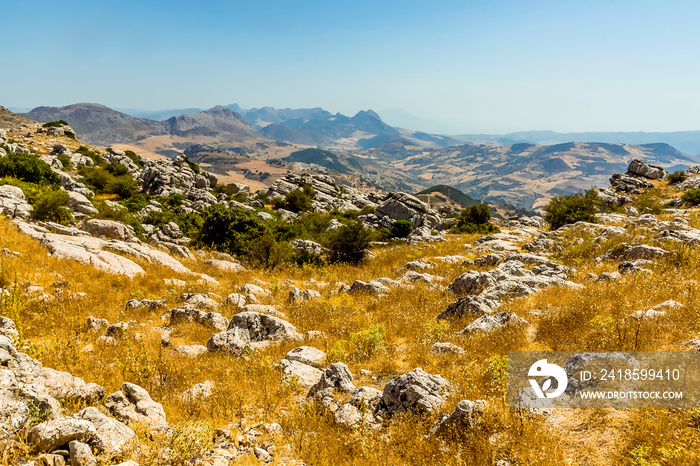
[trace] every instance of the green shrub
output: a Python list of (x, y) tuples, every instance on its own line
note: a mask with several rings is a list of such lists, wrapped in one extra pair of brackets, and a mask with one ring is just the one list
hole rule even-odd
[(700, 204), (700, 189), (688, 189), (681, 197), (681, 199), (684, 203), (689, 204), (694, 206)]
[(654, 214), (659, 214), (663, 212), (663, 207), (659, 199), (651, 193), (647, 193), (640, 195), (637, 201), (636, 207), (640, 214), (645, 214), (649, 213)]
[(185, 159), (185, 160), (188, 165), (195, 173), (199, 174), (201, 170), (198, 164), (189, 160), (186, 156)]
[(108, 185), (107, 190), (111, 193), (116, 194), (122, 199), (127, 199), (132, 197), (139, 192), (139, 188), (136, 182), (133, 178), (117, 178)]
[(486, 234), (499, 231), (497, 227), (490, 223), (491, 216), (491, 212), (487, 204), (482, 203), (470, 206), (463, 209), (457, 219), (457, 224), (451, 227), (451, 232), (456, 233), (477, 233)]
[(349, 359), (355, 361), (366, 361), (382, 351), (386, 348), (386, 327), (382, 324), (374, 324), (368, 328), (350, 334), (348, 340), (341, 340), (337, 341), (331, 350), (329, 355), (330, 359)]
[(33, 206), (32, 216), (35, 220), (44, 221), (49, 221), (66, 225), (74, 223), (74, 220), (71, 211), (67, 206), (70, 198), (66, 192), (61, 190), (53, 190), (47, 192), (37, 199)]
[(107, 202), (95, 202), (95, 208), (99, 211), (95, 218), (102, 219), (115, 220), (130, 226), (134, 228), (135, 232), (139, 237), (144, 238), (145, 232), (141, 220), (125, 207), (119, 208), (106, 203)]
[(413, 225), (410, 221), (406, 220), (397, 220), (392, 224), (391, 231), (391, 236), (395, 238), (404, 238), (408, 237), (413, 230)]
[(105, 160), (101, 156), (100, 154), (96, 152), (91, 150), (85, 146), (81, 146), (74, 152), (85, 156), (90, 157), (93, 161), (95, 165), (101, 166), (106, 164)]
[(60, 180), (59, 176), (51, 170), (48, 164), (33, 155), (27, 154), (19, 154), (11, 153), (4, 157), (0, 158), (0, 177), (11, 177), (31, 183), (42, 184), (59, 184)]
[(256, 265), (268, 268), (275, 267), (291, 256), (291, 251), (288, 245), (280, 243), (272, 226), (257, 216), (256, 212), (238, 208), (228, 208), (218, 204), (204, 210), (202, 224), (197, 241), (206, 246), (244, 258)]
[(107, 187), (114, 179), (113, 175), (106, 170), (98, 167), (87, 167), (80, 170), (79, 172), (83, 179), (79, 180), (98, 193), (102, 193), (105, 192)]
[(49, 122), (43, 124), (42, 127), (46, 128), (53, 127), (69, 126), (67, 122), (61, 119), (61, 120)]
[(152, 212), (142, 220), (144, 224), (151, 224), (158, 228), (162, 227), (165, 223), (174, 222), (179, 226), (184, 235), (193, 238), (198, 236), (203, 223), (202, 215), (198, 213), (185, 213), (175, 212), (166, 208), (161, 211)]
[(686, 180), (687, 178), (686, 172), (681, 170), (678, 170), (668, 175), (667, 179), (669, 184), (677, 184), (682, 182)]
[(571, 224), (580, 221), (591, 222), (595, 222), (595, 215), (598, 209), (600, 202), (596, 188), (592, 188), (583, 193), (554, 196), (544, 208), (545, 212), (544, 219), (551, 224), (551, 229), (555, 230), (567, 224)]
[(64, 154), (60, 154), (57, 158), (61, 163), (63, 168), (66, 169), (70, 169), (72, 168), (72, 164), (71, 159), (68, 155)]
[(125, 207), (131, 212), (137, 212), (141, 210), (147, 206), (150, 200), (148, 195), (143, 193), (139, 193), (132, 196), (127, 199), (122, 200), (120, 203)]
[(365, 227), (361, 221), (353, 221), (331, 232), (328, 245), (329, 253), (329, 260), (334, 263), (341, 262), (341, 263), (358, 264), (364, 259), (371, 240), (371, 232)]
[(105, 168), (109, 173), (116, 177), (122, 176), (128, 174), (128, 170), (127, 167), (119, 163), (115, 162), (110, 162)]
[(64, 135), (69, 138), (72, 139), (76, 139), (76, 136), (74, 132), (66, 130), (65, 132), (64, 130)]
[(315, 191), (309, 184), (304, 184), (303, 186), (295, 190), (286, 193), (284, 199), (276, 199), (274, 205), (277, 208), (282, 208), (296, 213), (310, 211), (312, 210), (312, 200), (315, 195)]
[(131, 159), (134, 163), (134, 164), (140, 168), (143, 168), (144, 164), (142, 158), (134, 152), (130, 150), (125, 150), (125, 155)]

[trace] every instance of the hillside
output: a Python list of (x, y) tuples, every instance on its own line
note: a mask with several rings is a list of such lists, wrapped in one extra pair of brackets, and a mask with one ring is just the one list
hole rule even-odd
[[(697, 464), (700, 442), (695, 401), (686, 409), (533, 409), (508, 405), (509, 352), (568, 351), (575, 355), (597, 351), (667, 351), (695, 356), (700, 345), (697, 295), (700, 219), (692, 189), (700, 185), (700, 175), (692, 174), (682, 184), (671, 184), (664, 170), (639, 162), (627, 167), (626, 183), (641, 187), (638, 193), (610, 188), (604, 193), (620, 213), (597, 215), (596, 223), (578, 223), (553, 231), (538, 215), (500, 222), (499, 234), (448, 234), (444, 217), (409, 194), (364, 192), (336, 184), (333, 177), (287, 174), (261, 194), (220, 189), (217, 178), (181, 158), (156, 162), (116, 151), (104, 151), (34, 125), (0, 134), (2, 149), (22, 151), (1, 156), (0, 192), (0, 338), (3, 449), (0, 465), (64, 464), (80, 452), (89, 464), (161, 466), (243, 464), (391, 465), (578, 464)], [(551, 154), (572, 165), (567, 153), (598, 150), (625, 156), (645, 150), (657, 157), (677, 157), (665, 147), (582, 147), (578, 143), (559, 147), (519, 146), (509, 150), (544, 164)], [(369, 232), (357, 263), (333, 260), (332, 250), (347, 251), (365, 231), (353, 225), (356, 217)], [(314, 188), (309, 208), (294, 214), (286, 203), (307, 184)], [(385, 237), (398, 219), (415, 226), (407, 238)], [(425, 190), (465, 200), (448, 185)], [(570, 400), (590, 386), (571, 384), (566, 393)], [(46, 208), (46, 199), (56, 200), (64, 193), (63, 210)], [(192, 154), (219, 154), (215, 148), (200, 145)], [(334, 153), (308, 154), (333, 159)]]
[(401, 170), (422, 180), (427, 184), (446, 184), (461, 190), (473, 198), (496, 204), (507, 204), (526, 209), (541, 207), (554, 194), (575, 192), (593, 187), (607, 186), (610, 173), (623, 171), (632, 159), (639, 158), (668, 167), (673, 170), (695, 165), (698, 159), (681, 153), (667, 144), (648, 144), (639, 146), (616, 144), (570, 142), (548, 146), (543, 146), (521, 143), (505, 146), (467, 145), (436, 149), (412, 147), (401, 144), (383, 145), (361, 153), (376, 158), (380, 164)]
[(35, 121), (17, 114), (10, 111), (4, 107), (0, 106), (0, 128), (11, 130), (18, 128), (23, 125), (27, 125), (34, 124)]
[(445, 185), (436, 185), (416, 193), (416, 196), (422, 199), (423, 195), (430, 199), (434, 199), (434, 196), (441, 195), (448, 203), (453, 203), (462, 208), (481, 203), (477, 200), (476, 200), (457, 189), (451, 186)]
[(41, 123), (51, 121), (64, 120), (72, 126), (80, 138), (89, 143), (105, 147), (120, 143), (127, 144), (136, 144), (145, 147), (149, 146), (149, 138), (159, 141), (162, 147), (166, 141), (160, 136), (173, 137), (171, 144), (176, 143), (183, 139), (214, 139), (223, 143), (235, 143), (250, 139), (259, 139), (260, 135), (238, 114), (225, 107), (215, 107), (211, 110), (175, 116), (163, 121), (157, 121), (133, 117), (98, 104), (76, 104), (65, 107), (38, 107), (23, 115)]
[(98, 104), (73, 104), (65, 107), (38, 107), (23, 115), (28, 118), (43, 123), (61, 120), (68, 122), (81, 139), (91, 144), (107, 146), (117, 143), (123, 143), (137, 141), (151, 136), (167, 134), (166, 126), (159, 122), (133, 117)]

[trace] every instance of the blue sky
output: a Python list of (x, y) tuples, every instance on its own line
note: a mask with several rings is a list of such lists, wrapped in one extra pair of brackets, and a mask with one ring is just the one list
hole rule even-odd
[(587, 131), (668, 131), (700, 129), (700, 37), (700, 1), (436, 1), (431, 2), (401, 1), (166, 1), (5, 1), (1, 34), (3, 71), (0, 75), (0, 106), (30, 108), (41, 105), (59, 106), (79, 102), (97, 102), (112, 107), (151, 110), (194, 107), (203, 108), (236, 102), (245, 107), (318, 107), (351, 115), (361, 109), (375, 109), (392, 124), (408, 123), (405, 113), (421, 118), (424, 130), (454, 133), (498, 133), (524, 130)]

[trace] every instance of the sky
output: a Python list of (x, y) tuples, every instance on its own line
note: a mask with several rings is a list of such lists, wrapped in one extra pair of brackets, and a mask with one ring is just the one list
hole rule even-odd
[(47, 1), (7, 1), (2, 4), (0, 106), (19, 108), (93, 102), (116, 108), (155, 110), (237, 104), (245, 108), (268, 106), (296, 108), (320, 107), (351, 116), (362, 109), (374, 109), (391, 124), (427, 131), (460, 134), (544, 130), (567, 132), (600, 131), (667, 131), (700, 130), (700, 1), (535, 0), (445, 1), (289, 1), (79, 0)]

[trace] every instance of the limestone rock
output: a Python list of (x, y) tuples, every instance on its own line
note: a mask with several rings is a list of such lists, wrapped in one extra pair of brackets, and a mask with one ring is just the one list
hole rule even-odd
[(30, 430), (27, 436), (27, 442), (34, 452), (47, 452), (52, 451), (61, 446), (66, 445), (75, 440), (86, 443), (94, 441), (97, 435), (95, 427), (91, 422), (85, 420), (66, 417), (40, 423)]
[(129, 229), (123, 224), (112, 220), (92, 219), (87, 221), (82, 225), (81, 229), (97, 237), (102, 237), (124, 241), (130, 240), (133, 236)]
[(162, 405), (152, 400), (150, 396), (146, 390), (139, 386), (131, 383), (126, 382), (122, 384), (120, 391), (114, 393), (105, 399), (105, 405), (113, 415), (123, 422), (127, 423), (132, 422), (145, 422), (154, 427), (167, 427), (167, 423), (165, 414)]
[(306, 346), (302, 346), (289, 351), (284, 358), (291, 361), (297, 361), (301, 363), (309, 365), (313, 367), (320, 368), (322, 367), (326, 360), (326, 353), (313, 347)]
[(418, 368), (411, 372), (391, 380), (384, 388), (381, 402), (379, 409), (390, 414), (397, 412), (413, 411), (420, 412), (432, 412), (438, 410), (453, 387), (449, 382), (440, 376), (426, 373), (422, 369)]
[(468, 433), (470, 430), (478, 428), (481, 424), (480, 416), (483, 414), (486, 402), (482, 400), (473, 401), (467, 400), (462, 400), (451, 414), (439, 422), (434, 429), (435, 434), (440, 436), (447, 435), (454, 435), (459, 436)]
[(472, 335), (480, 333), (484, 333), (487, 334), (502, 329), (515, 329), (527, 326), (529, 323), (525, 320), (519, 317), (515, 313), (509, 312), (501, 312), (494, 315), (485, 315), (477, 319), (464, 328), (460, 333), (462, 335)]
[(73, 415), (74, 418), (81, 419), (91, 422), (94, 426), (96, 432), (94, 444), (96, 450), (103, 454), (118, 456), (124, 453), (138, 441), (135, 432), (124, 424), (104, 414), (94, 407), (88, 407)]
[(338, 362), (333, 364), (328, 369), (324, 370), (319, 381), (314, 385), (310, 389), (307, 396), (311, 397), (328, 389), (335, 389), (340, 391), (352, 393), (356, 388), (353, 384), (353, 377), (348, 367), (343, 363)]

